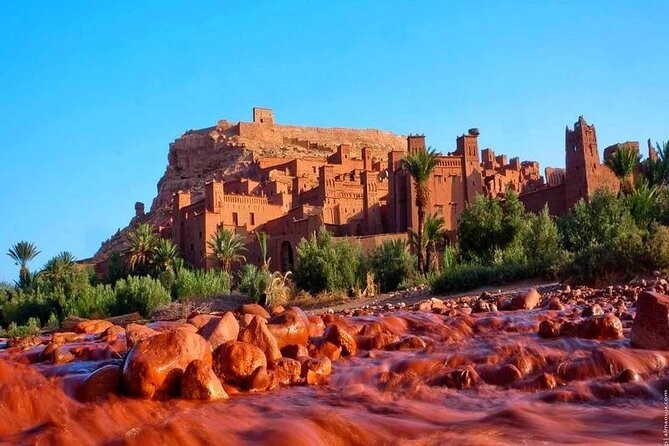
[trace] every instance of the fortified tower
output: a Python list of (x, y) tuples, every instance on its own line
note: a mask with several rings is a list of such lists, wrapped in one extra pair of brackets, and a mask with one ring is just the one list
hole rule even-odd
[(598, 185), (598, 170), (600, 166), (597, 144), (595, 126), (587, 124), (582, 115), (574, 125), (574, 129), (570, 130), (567, 125), (565, 137), (566, 163), (566, 191), (565, 196), (567, 209), (571, 208), (580, 198), (587, 198), (593, 194)]
[(467, 133), (457, 138), (457, 143), (456, 154), (463, 157), (463, 166), (465, 182), (464, 193), (466, 202), (470, 203), (474, 202), (477, 194), (483, 194), (483, 181), (480, 168), (480, 163), (478, 145), (478, 137), (480, 133), (477, 128), (470, 128)]

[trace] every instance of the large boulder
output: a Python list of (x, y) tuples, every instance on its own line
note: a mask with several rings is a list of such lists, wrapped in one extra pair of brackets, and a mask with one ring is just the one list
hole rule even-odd
[(221, 317), (215, 317), (208, 318), (206, 322), (200, 326), (198, 333), (211, 343), (212, 350), (226, 342), (236, 340), (238, 337), (240, 329), (239, 323), (232, 312), (227, 312)]
[(541, 300), (541, 296), (536, 289), (531, 289), (526, 292), (514, 297), (511, 302), (511, 308), (514, 310), (530, 310), (534, 308), (539, 304)]
[(98, 334), (103, 332), (115, 324), (105, 320), (84, 320), (79, 322), (73, 327), (73, 331), (77, 333), (94, 334)]
[(263, 307), (257, 304), (243, 304), (239, 309), (240, 313), (245, 315), (247, 314), (260, 316), (265, 319), (270, 319), (270, 314)]
[(126, 340), (128, 349), (133, 348), (137, 343), (141, 341), (149, 338), (156, 335), (160, 334), (160, 332), (144, 325), (137, 324), (131, 323), (126, 326)]
[(292, 307), (269, 320), (268, 328), (276, 339), (280, 349), (288, 345), (296, 344), (303, 345), (307, 344), (309, 337), (309, 331), (310, 321), (304, 312), (300, 309), (296, 307)]
[(346, 329), (334, 324), (330, 324), (325, 330), (323, 337), (323, 343), (330, 343), (337, 347), (341, 347), (341, 354), (344, 356), (354, 356), (357, 351), (357, 344), (355, 339)]
[(637, 310), (631, 331), (631, 340), (632, 346), (640, 348), (660, 350), (669, 350), (669, 296), (663, 294), (652, 292), (643, 292), (639, 297), (636, 303)]
[(85, 378), (77, 390), (77, 400), (84, 402), (91, 402), (107, 398), (111, 394), (118, 394), (121, 386), (121, 381), (122, 373), (120, 365), (110, 364), (97, 369)]
[(194, 360), (201, 360), (208, 364), (212, 363), (212, 353), (210, 345), (202, 336), (185, 330), (176, 330), (168, 332), (161, 333), (139, 342), (128, 354), (123, 370), (123, 384), (126, 391), (132, 396), (146, 398), (161, 397), (178, 394), (180, 381), (183, 373), (187, 366)]
[(267, 368), (267, 360), (263, 351), (254, 345), (245, 342), (237, 341), (229, 341), (216, 349), (213, 353), (213, 369), (216, 375), (225, 382), (245, 388), (249, 387), (254, 376), (254, 372), (260, 367)]
[(225, 391), (220, 381), (213, 371), (211, 365), (204, 361), (200, 360), (193, 360), (187, 367), (184, 372), (181, 383), (181, 396), (186, 399), (213, 400), (227, 399), (228, 395)]
[(277, 343), (277, 340), (267, 327), (266, 321), (259, 316), (253, 316), (253, 318), (245, 328), (239, 333), (238, 340), (252, 344), (261, 349), (264, 353), (268, 363), (283, 357)]

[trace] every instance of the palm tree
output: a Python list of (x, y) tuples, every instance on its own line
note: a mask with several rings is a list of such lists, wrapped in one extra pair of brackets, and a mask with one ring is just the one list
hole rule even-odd
[(270, 270), (269, 269), (269, 264), (271, 259), (268, 256), (268, 245), (267, 241), (268, 241), (267, 233), (260, 231), (261, 232), (256, 232), (256, 236), (260, 251), (261, 255), (261, 268), (266, 271)]
[(41, 272), (40, 275), (44, 276), (53, 282), (57, 282), (62, 280), (73, 273), (76, 269), (76, 257), (71, 253), (67, 251), (62, 251), (47, 262)]
[(222, 227), (209, 239), (208, 244), (212, 251), (212, 256), (226, 272), (230, 272), (232, 264), (237, 261), (245, 260), (245, 258), (241, 253), (246, 251), (242, 237), (232, 231), (226, 229)]
[(148, 274), (150, 266), (154, 259), (155, 248), (158, 241), (158, 237), (151, 226), (146, 223), (141, 223), (135, 230), (130, 232), (128, 236), (128, 247), (126, 252), (129, 270), (137, 274), (143, 275)]
[(438, 156), (435, 150), (429, 149), (428, 151), (420, 150), (408, 153), (404, 156), (403, 161), (404, 166), (413, 178), (416, 188), (415, 202), (418, 212), (417, 245), (418, 249), (417, 253), (418, 259), (419, 271), (424, 266), (423, 257), (423, 231), (425, 215), (425, 208), (429, 199), (428, 181), (432, 173), (438, 162)]
[(658, 156), (655, 160), (650, 159), (646, 160), (644, 167), (645, 175), (651, 186), (662, 186), (669, 183), (669, 140), (668, 142), (660, 143), (656, 142), (656, 149)]
[(28, 262), (32, 260), (40, 253), (32, 242), (21, 241), (10, 247), (7, 255), (15, 261), (16, 265), (20, 265), (19, 286), (24, 287), (29, 281), (31, 275), (27, 266)]
[(164, 238), (160, 238), (157, 242), (154, 248), (154, 262), (157, 269), (162, 272), (169, 270), (174, 270), (175, 261), (178, 256), (178, 248), (171, 240)]
[(442, 246), (446, 239), (446, 235), (444, 229), (445, 221), (443, 217), (440, 217), (436, 215), (429, 215), (426, 220), (424, 229), (425, 247), (425, 253), (426, 251), (424, 269), (425, 273), (429, 273), (432, 263), (432, 255), (437, 252), (438, 247)]
[(635, 169), (640, 162), (641, 156), (636, 150), (628, 147), (618, 147), (606, 161), (606, 165), (611, 169), (618, 178), (620, 182), (622, 191), (628, 193), (633, 190), (633, 186), (629, 180)]

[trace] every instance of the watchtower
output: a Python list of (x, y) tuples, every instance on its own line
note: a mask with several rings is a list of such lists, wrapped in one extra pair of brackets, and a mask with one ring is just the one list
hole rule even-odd
[(274, 125), (274, 118), (272, 109), (257, 107), (253, 107), (253, 123), (257, 124)]

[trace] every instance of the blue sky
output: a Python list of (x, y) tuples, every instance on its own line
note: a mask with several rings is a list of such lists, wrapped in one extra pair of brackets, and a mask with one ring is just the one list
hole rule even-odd
[(623, 140), (669, 140), (669, 26), (669, 1), (506, 1), (494, 2), (364, 1), (76, 2), (33, 2), (4, 0), (0, 4), (0, 180), (3, 199), (0, 205), (0, 280), (15, 280), (18, 270), (4, 253), (16, 240), (34, 241), (42, 251), (31, 267), (38, 268), (59, 251), (70, 250), (80, 259), (92, 255), (103, 241), (132, 218), (134, 201), (144, 201), (148, 209), (167, 162), (168, 143), (188, 129), (213, 125), (218, 119), (249, 120), (253, 105), (273, 107), (278, 122), (308, 125), (379, 128), (401, 133), (425, 133), (430, 145), (444, 152), (454, 149), (455, 137), (474, 125), (481, 130), (480, 144), (501, 153), (539, 161), (542, 165), (564, 166), (564, 128), (581, 114), (596, 124), (600, 148)]

